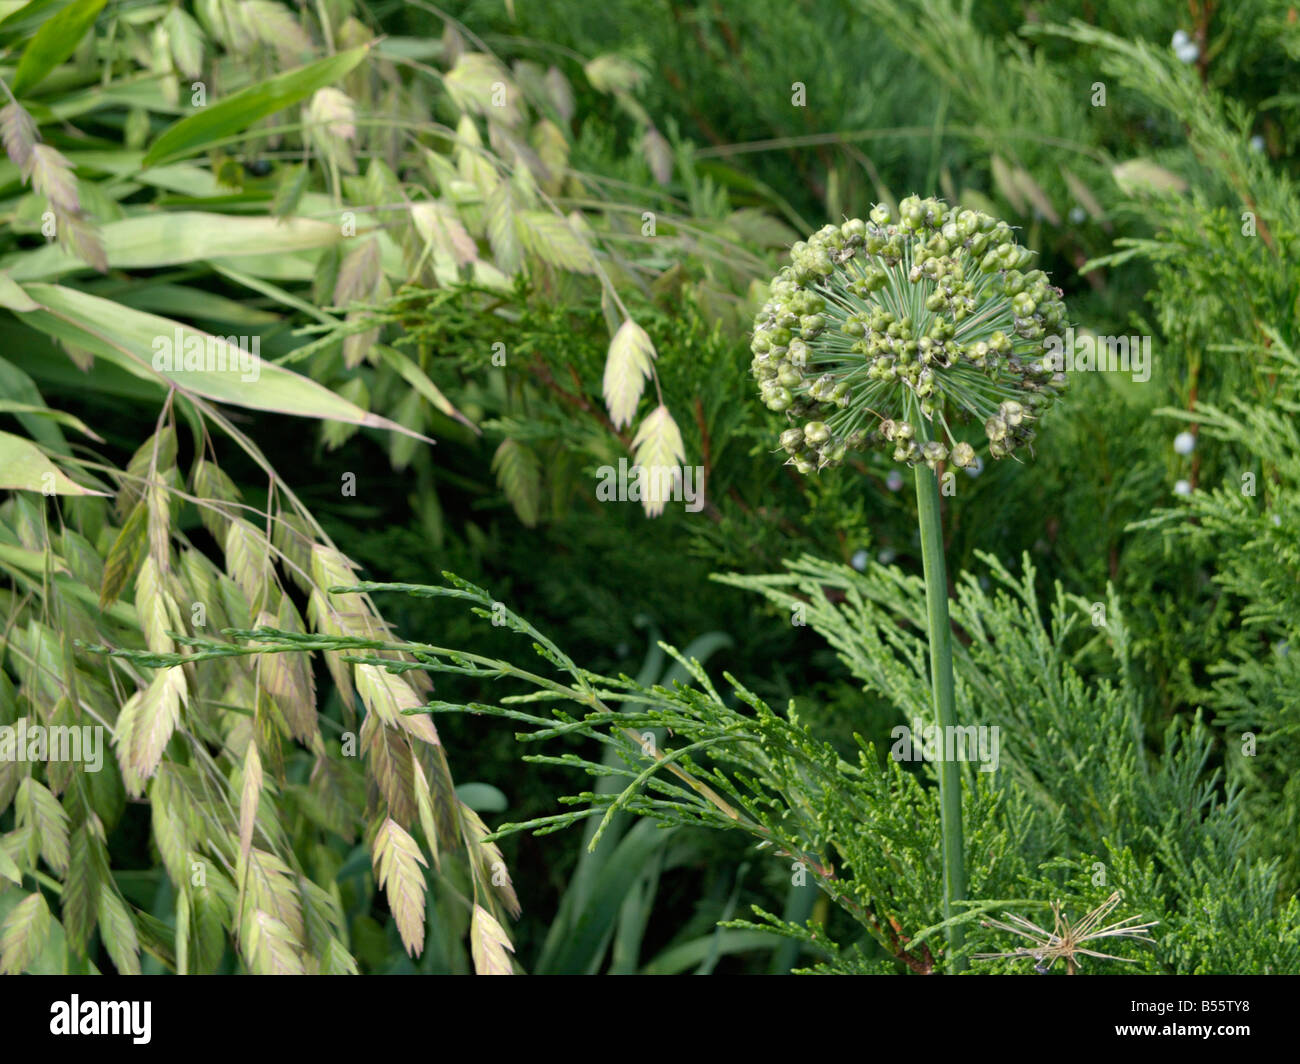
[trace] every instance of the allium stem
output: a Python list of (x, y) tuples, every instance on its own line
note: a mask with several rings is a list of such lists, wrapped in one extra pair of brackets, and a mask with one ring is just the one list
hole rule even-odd
[[(941, 749), (946, 751), (948, 738), (956, 724), (950, 624), (938, 477), (926, 464), (917, 464), (915, 472), (924, 576), (926, 583), (933, 704), (937, 723), (941, 729)], [(967, 891), (963, 841), (960, 766), (955, 760), (944, 756), (939, 763), (939, 776), (944, 884), (944, 918), (948, 921), (962, 912), (954, 903), (965, 899)], [(965, 959), (956, 956), (963, 943), (964, 934), (962, 926), (950, 924), (946, 930), (950, 956), (949, 971), (955, 973), (965, 968)]]

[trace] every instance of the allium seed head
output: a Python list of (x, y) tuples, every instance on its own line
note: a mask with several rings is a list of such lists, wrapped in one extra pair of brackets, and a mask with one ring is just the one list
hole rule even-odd
[(1034, 440), (1033, 424), (1064, 388), (1067, 380), (1048, 353), (1053, 339), (1063, 336), (1067, 321), (1061, 293), (1041, 270), (1031, 269), (1033, 253), (1015, 242), (1012, 227), (981, 212), (948, 207), (943, 201), (912, 196), (900, 202), (897, 222), (883, 204), (874, 208), (868, 217), (825, 227), (791, 248), (791, 262), (772, 280), (769, 298), (755, 319), (751, 368), (766, 406), (785, 415), (793, 426), (780, 437), (789, 464), (806, 473), (841, 464), (846, 452), (874, 447), (909, 465), (951, 461), (971, 470), (979, 463), (972, 445), (954, 438), (951, 424), (983, 424), (991, 457), (1004, 458)]

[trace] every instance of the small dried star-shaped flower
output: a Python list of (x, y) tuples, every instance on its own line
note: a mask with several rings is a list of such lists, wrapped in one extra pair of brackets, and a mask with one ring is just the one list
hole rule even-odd
[(1104, 926), (1100, 926), (1122, 900), (1122, 893), (1118, 891), (1072, 926), (1061, 910), (1060, 902), (1053, 903), (1054, 927), (1050, 932), (1015, 914), (1006, 913), (1006, 921), (984, 921), (982, 926), (1003, 930), (1027, 939), (1035, 944), (1031, 947), (1022, 947), (1009, 952), (975, 955), (976, 960), (1029, 957), (1035, 960), (1035, 971), (1045, 975), (1057, 960), (1064, 958), (1068, 974), (1077, 974), (1080, 955), (1132, 964), (1137, 961), (1085, 948), (1084, 943), (1105, 938), (1125, 937), (1148, 942), (1153, 941), (1147, 930), (1159, 921), (1142, 921), (1140, 917), (1132, 917)]

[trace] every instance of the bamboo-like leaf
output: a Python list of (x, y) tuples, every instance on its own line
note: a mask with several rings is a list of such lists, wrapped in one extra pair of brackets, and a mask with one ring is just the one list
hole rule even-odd
[(348, 50), (252, 85), (177, 122), (162, 133), (147, 152), (142, 165), (147, 168), (200, 153), (230, 135), (251, 127), (261, 120), (309, 97), (318, 89), (339, 80), (360, 64), (370, 51), (368, 45)]
[(418, 955), (423, 948), (426, 881), (423, 870), (427, 863), (414, 839), (393, 819), (386, 817), (375, 837), (372, 850), (378, 885), (386, 890), (389, 907), (396, 921), (401, 938), (408, 954), (412, 956)]
[(104, 7), (106, 0), (75, 0), (41, 25), (28, 43), (19, 60), (12, 84), (12, 91), (17, 96), (23, 96), (55, 68), (71, 56)]
[(38, 890), (17, 903), (10, 911), (0, 929), (0, 974), (18, 974), (24, 971), (41, 952), (49, 935), (51, 924), (51, 914), (43, 896)]
[[(12, 413), (16, 415), (30, 415), (40, 418), (47, 418), (75, 429), (98, 442), (105, 441), (79, 418), (71, 414), (46, 407), (0, 399), (0, 413)], [(0, 274), (0, 287), (3, 287), (4, 279)], [(0, 306), (4, 300), (0, 297)]]
[[(343, 239), (339, 225), (315, 219), (258, 216), (244, 217), (197, 211), (180, 211), (139, 215), (108, 222), (97, 229), (108, 265), (120, 269), (147, 269), (216, 259), (227, 260), (254, 255), (277, 254), (289, 256), (339, 244)], [(60, 248), (52, 245), (12, 254), (4, 259), (4, 266), (15, 280), (23, 282), (51, 281), (67, 273), (81, 269), (81, 263)]]
[(399, 373), (416, 392), (431, 403), (444, 414), (460, 422), (481, 436), (481, 430), (452, 404), (443, 393), (407, 354), (386, 345), (378, 345), (377, 349), (385, 362)]
[(59, 495), (103, 495), (104, 493), (82, 487), (74, 482), (44, 454), (38, 445), (22, 437), (0, 431), (0, 489), (40, 492)]
[(513, 947), (505, 931), (489, 911), (476, 903), (471, 922), (471, 949), (476, 975), (513, 975), (514, 971), (510, 955), (513, 951)]
[(539, 518), (541, 498), (541, 466), (536, 454), (527, 446), (508, 437), (503, 439), (492, 459), (491, 468), (495, 472), (498, 482), (522, 523), (529, 528), (535, 527)]
[(226, 341), (168, 319), (136, 311), (112, 301), (57, 285), (30, 285), (27, 292), (45, 309), (20, 316), (24, 323), (57, 338), (78, 344), (144, 379), (213, 400), (247, 408), (328, 420), (337, 420), (408, 433), (406, 429), (382, 417), (361, 410), (318, 383), (275, 364), (263, 361), (256, 363), (257, 380), (244, 381), (242, 374), (216, 368), (173, 370), (153, 369), (153, 352), (158, 339), (180, 337), (183, 346), (195, 341), (204, 349), (226, 357), (227, 365), (240, 365), (240, 349)]
[(626, 319), (612, 339), (607, 355), (603, 381), (603, 393), (612, 423), (617, 429), (631, 423), (644, 388), (645, 382), (651, 375), (653, 360), (657, 357), (653, 343), (647, 333), (634, 320)]

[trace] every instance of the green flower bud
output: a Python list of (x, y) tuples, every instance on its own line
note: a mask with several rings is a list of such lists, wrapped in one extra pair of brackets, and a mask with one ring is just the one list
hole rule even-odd
[(1023, 406), (1019, 402), (1012, 400), (1002, 402), (999, 407), (999, 414), (1006, 424), (1013, 427), (1021, 424), (1025, 415)]
[(929, 467), (933, 469), (948, 457), (948, 448), (940, 441), (928, 441), (922, 449), (924, 459)]
[(866, 232), (866, 224), (860, 219), (850, 219), (841, 226), (841, 230), (846, 246), (859, 247), (865, 238)]
[(833, 467), (841, 464), (847, 452), (847, 447), (843, 441), (834, 441), (820, 451), (821, 459), (818, 467)]
[(810, 445), (818, 445), (830, 439), (831, 431), (825, 423), (818, 421), (814, 421), (806, 424), (803, 429), (804, 438)]

